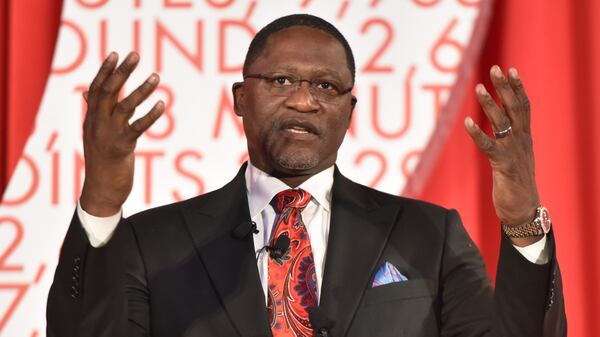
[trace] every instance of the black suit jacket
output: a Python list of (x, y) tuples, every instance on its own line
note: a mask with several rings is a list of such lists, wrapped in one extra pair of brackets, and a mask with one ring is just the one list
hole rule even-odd
[[(550, 233), (551, 262), (545, 265), (532, 264), (516, 251), (507, 239), (502, 239), (495, 294), (487, 276), (481, 256), (464, 229), (457, 212), (426, 203), (386, 194), (347, 180), (336, 168), (333, 185), (330, 229), (320, 301), (321, 312), (330, 320), (330, 336), (529, 336), (566, 336), (566, 324), (560, 275), (554, 253), (554, 241)], [(145, 211), (122, 220), (113, 238), (102, 248), (92, 248), (75, 214), (67, 235), (48, 300), (48, 336), (235, 336), (254, 337), (271, 335), (251, 237), (237, 239), (232, 234), (233, 229), (249, 217), (243, 166), (233, 181), (216, 191), (185, 201)], [(371, 288), (376, 270), (387, 261), (397, 267), (410, 280)]]

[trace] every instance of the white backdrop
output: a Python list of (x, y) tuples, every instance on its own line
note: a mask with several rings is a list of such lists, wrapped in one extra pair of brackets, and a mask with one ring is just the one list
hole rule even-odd
[(241, 80), (241, 66), (252, 35), (265, 24), (280, 16), (295, 13), (313, 13), (335, 24), (347, 38), (354, 51), (357, 65), (356, 94), (358, 101), (351, 128), (340, 151), (338, 162), (342, 172), (355, 180), (393, 194), (401, 193), (427, 145), (441, 115), (450, 113), (446, 105), (459, 76), (467, 73), (461, 62), (471, 49), (471, 38), (481, 5), (475, 0), (366, 0), (362, 1), (322, 0), (260, 0), (254, 1), (211, 0), (65, 0), (60, 31), (52, 68), (33, 134), (30, 138), (0, 207), (0, 336), (45, 336), (45, 304), (61, 244), (77, 200), (84, 175), (81, 139), (81, 128), (85, 107), (81, 94), (110, 50), (116, 50), (123, 58), (131, 49), (141, 53), (141, 64), (125, 86), (128, 93), (152, 72), (159, 72), (162, 80), (159, 89), (139, 111), (144, 112), (160, 97), (167, 103), (167, 112), (138, 143), (134, 190), (124, 208), (126, 216), (146, 208), (187, 198), (218, 188), (231, 179), (247, 156), (241, 120), (232, 112), (231, 83)]

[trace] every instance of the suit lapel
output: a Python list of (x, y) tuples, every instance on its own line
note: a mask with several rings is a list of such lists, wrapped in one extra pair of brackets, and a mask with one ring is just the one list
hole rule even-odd
[(345, 336), (362, 298), (363, 292), (370, 287), (369, 283), (372, 279), (377, 267), (377, 263), (387, 242), (389, 235), (398, 216), (400, 208), (398, 204), (390, 205), (382, 205), (373, 199), (365, 187), (352, 182), (340, 174), (336, 167), (332, 192), (332, 208), (330, 228), (320, 304), (320, 308), (327, 318), (333, 322), (332, 336)]
[(199, 256), (208, 272), (213, 286), (219, 295), (226, 310), (240, 336), (249, 337), (270, 336), (265, 299), (256, 264), (253, 240), (251, 235), (243, 239), (236, 239), (231, 234), (234, 228), (242, 222), (250, 220), (244, 175), (246, 165), (244, 165), (234, 180), (222, 188), (203, 198), (203, 203), (184, 210), (185, 221)]

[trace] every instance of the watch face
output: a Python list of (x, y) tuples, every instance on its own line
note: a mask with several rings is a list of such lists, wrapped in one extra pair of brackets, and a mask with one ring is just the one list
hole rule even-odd
[(546, 208), (544, 207), (543, 206), (540, 213), (541, 223), (544, 233), (548, 233), (550, 231), (551, 225), (551, 220), (548, 212)]

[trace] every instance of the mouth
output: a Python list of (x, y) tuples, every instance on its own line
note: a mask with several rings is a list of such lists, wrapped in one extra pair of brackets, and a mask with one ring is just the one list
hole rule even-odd
[(293, 126), (295, 127), (285, 129), (286, 131), (298, 134), (305, 134), (309, 133), (309, 131), (301, 127)]
[(317, 135), (319, 134), (318, 130), (316, 126), (309, 122), (294, 120), (288, 120), (283, 123), (281, 130), (288, 132), (292, 134), (301, 135)]

